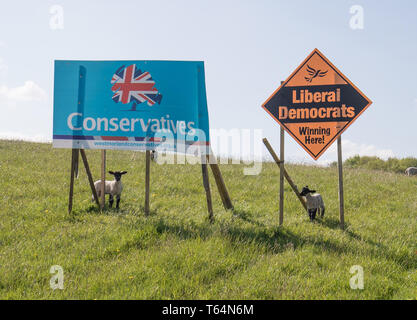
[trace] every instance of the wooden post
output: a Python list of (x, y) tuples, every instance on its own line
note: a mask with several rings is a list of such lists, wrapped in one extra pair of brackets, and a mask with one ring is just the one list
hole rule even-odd
[(210, 149), (210, 154), (206, 156), (207, 161), (208, 161), (214, 177), (223, 205), (226, 210), (231, 209), (233, 209), (233, 205), (232, 203), (225, 184), (219, 167), (216, 158)]
[[(279, 223), (280, 227), (283, 223), (284, 215), (284, 169), (285, 171), (284, 164), (285, 159), (284, 154), (284, 130), (282, 126), (280, 126), (280, 161), (279, 165), (280, 169), (280, 181), (279, 202)], [(281, 86), (284, 82), (285, 81), (281, 81)]]
[[(87, 70), (84, 66), (80, 66), (79, 69), (79, 76), (78, 91), (78, 95), (77, 112), (81, 114), (84, 110), (85, 92), (86, 78), (86, 74)], [(75, 160), (75, 165), (74, 169), (76, 178), (78, 178), (79, 172), (79, 150), (77, 149)], [(77, 127), (81, 127), (81, 117), (77, 117), (76, 121)], [(75, 132), (72, 133), (75, 134)]]
[(71, 166), (70, 173), (71, 171), (70, 178), (70, 185), (69, 198), (68, 209), (68, 213), (70, 213), (72, 212), (73, 200), (73, 192), (74, 184), (75, 166), (76, 154), (78, 151), (78, 149), (72, 149)]
[[(297, 187), (296, 186), (289, 175), (286, 171), (285, 167), (283, 171), (284, 172), (284, 176), (298, 198), (301, 203), (305, 209), (306, 210), (307, 210), (307, 206), (305, 201), (301, 195), (300, 194)], [(281, 162), (279, 158), (276, 154), (269, 142), (265, 137), (263, 141), (266, 147), (270, 153), (276, 163), (279, 167)]]
[(202, 169), (203, 185), (206, 193), (207, 205), (209, 216), (209, 218), (210, 222), (214, 222), (214, 218), (212, 205), (212, 201), (210, 187), (208, 173), (206, 159), (206, 157), (202, 155), (201, 157), (202, 165)]
[(75, 159), (74, 170), (75, 176), (78, 180), (79, 172), (79, 149), (74, 149), (76, 150)]
[(83, 162), (86, 172), (90, 186), (94, 199), (97, 205), (100, 207), (100, 203), (97, 194), (92, 176), (84, 149), (80, 149), (80, 152)]
[(342, 164), (343, 166), (342, 153), (341, 136), (339, 136), (337, 140), (338, 163), (339, 186), (339, 206), (340, 222), (340, 226), (343, 230), (344, 228), (344, 200), (343, 179), (343, 171)]
[(100, 205), (102, 210), (104, 209), (105, 205), (105, 185), (106, 167), (106, 150), (102, 150), (101, 153), (101, 161), (102, 159), (101, 166), (101, 191), (100, 189), (101, 197), (101, 201)]
[(284, 162), (284, 130), (282, 126), (280, 129), (280, 164), (279, 162), (280, 170), (280, 192), (279, 197), (280, 201), (279, 206), (279, 223), (280, 227), (283, 223), (284, 215)]
[(146, 160), (145, 179), (145, 203), (144, 207), (145, 215), (149, 215), (150, 211), (149, 199), (150, 195), (150, 150), (146, 150)]

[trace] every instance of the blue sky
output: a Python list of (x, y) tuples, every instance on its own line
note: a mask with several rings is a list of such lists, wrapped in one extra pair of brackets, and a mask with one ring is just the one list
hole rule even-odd
[[(263, 133), (278, 150), (279, 127), (260, 106), (279, 85), (304, 59), (314, 48), (318, 48), (356, 85), (373, 101), (372, 105), (343, 135), (345, 157), (355, 154), (404, 157), (409, 156), (417, 157), (417, 1), (322, 1), (267, 1), (207, 1), (203, 0), (185, 1), (170, 0), (162, 1), (73, 1), (11, 1), (1, 4), (0, 17), (0, 106), (2, 113), (0, 120), (0, 136), (7, 137), (11, 136), (35, 139), (52, 139), (53, 59), (166, 60), (205, 60), (206, 80), (211, 129), (263, 129)], [(311, 162), (311, 157), (288, 136), (286, 142), (287, 159), (296, 161)], [(364, 29), (350, 29), (352, 5), (361, 5), (364, 11)], [(63, 29), (50, 29), (51, 9), (55, 4), (63, 8)], [(326, 152), (320, 161), (335, 161), (336, 155), (334, 146)]]

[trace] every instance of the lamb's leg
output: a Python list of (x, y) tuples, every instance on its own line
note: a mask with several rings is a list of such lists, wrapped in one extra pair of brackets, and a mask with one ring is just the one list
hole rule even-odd
[(317, 209), (317, 208), (313, 209), (310, 209), (309, 211), (310, 217), (310, 221), (314, 221), (315, 217), (316, 217)]
[(112, 194), (109, 194), (109, 202), (110, 208), (111, 208), (114, 202), (114, 199)]
[(324, 205), (321, 209), (321, 217), (324, 217), (325, 209)]
[(116, 209), (119, 209), (120, 197), (120, 195), (117, 195), (116, 198)]
[(313, 209), (310, 209), (308, 210), (310, 221), (313, 221)]

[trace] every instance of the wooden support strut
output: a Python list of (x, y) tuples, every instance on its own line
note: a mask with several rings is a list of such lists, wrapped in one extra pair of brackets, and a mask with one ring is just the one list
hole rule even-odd
[[(300, 194), (296, 186), (287, 172), (284, 167), (283, 173), (284, 171), (284, 176), (298, 198), (301, 203), (305, 209), (306, 210), (307, 210), (307, 206), (305, 201), (303, 197)], [(269, 142), (266, 138), (265, 139), (264, 137), (263, 142), (273, 158), (277, 165), (278, 165), (279, 167), (281, 162), (279, 158), (276, 154)]]
[(101, 188), (100, 192), (101, 200), (100, 205), (101, 209), (104, 209), (105, 205), (105, 186), (106, 168), (106, 150), (102, 150), (101, 153)]
[(75, 178), (77, 178), (78, 180), (79, 172), (79, 149), (76, 149), (75, 159), (74, 170)]
[(71, 166), (70, 173), (71, 171), (70, 178), (70, 183), (69, 198), (68, 209), (68, 213), (72, 213), (73, 199), (74, 179), (75, 173), (75, 167), (76, 157), (76, 153), (78, 153), (78, 149), (72, 149)]
[(202, 173), (203, 181), (203, 185), (205, 190), (207, 203), (207, 207), (209, 215), (209, 220), (210, 222), (214, 222), (214, 218), (213, 211), (211, 193), (209, 181), (209, 179), (207, 167), (206, 156), (201, 156)]
[(87, 175), (90, 187), (95, 201), (98, 206), (100, 206), (99, 200), (97, 194), (94, 184), (92, 176), (87, 159), (84, 149), (72, 149), (71, 169), (70, 188), (69, 197), (68, 212), (71, 213), (72, 211), (73, 201), (74, 179), (77, 173), (76, 169), (76, 165), (78, 161), (79, 155), (80, 153), (82, 158), (83, 162)]
[[(279, 199), (279, 226), (283, 225), (284, 213), (284, 169), (285, 171), (284, 163), (285, 159), (284, 152), (284, 130), (282, 126), (280, 126), (280, 160), (281, 160), (279, 164), (280, 170), (280, 175), (279, 182), (280, 180)], [(282, 85), (284, 81), (281, 81), (281, 85)]]
[(343, 180), (343, 170), (342, 165), (343, 167), (342, 154), (342, 149), (341, 136), (339, 136), (337, 140), (338, 163), (339, 186), (339, 205), (340, 225), (341, 229), (344, 229), (344, 199)]
[(281, 126), (280, 129), (280, 160), (281, 160), (279, 164), (280, 170), (280, 187), (279, 202), (279, 225), (283, 225), (284, 213), (284, 169), (285, 171), (284, 164), (284, 130)]
[(100, 203), (97, 194), (92, 176), (84, 149), (80, 149), (80, 152), (82, 159), (86, 172), (91, 190), (95, 201), (98, 206), (100, 207)]
[(226, 210), (233, 209), (233, 205), (232, 203), (222, 176), (220, 169), (218, 165), (217, 160), (213, 153), (212, 153), (210, 149), (210, 154), (205, 157), (208, 162), (212, 171), (220, 196), (223, 203), (223, 205)]

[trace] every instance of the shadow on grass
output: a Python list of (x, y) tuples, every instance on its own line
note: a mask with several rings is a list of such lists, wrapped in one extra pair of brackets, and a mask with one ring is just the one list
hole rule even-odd
[[(394, 251), (389, 247), (385, 245), (380, 242), (376, 242), (372, 240), (359, 235), (353, 231), (349, 223), (345, 222), (345, 228), (344, 233), (350, 237), (355, 240), (364, 242), (370, 247), (369, 252), (370, 255), (377, 257), (383, 256), (386, 259), (394, 262), (400, 265), (407, 270), (414, 269), (417, 267), (417, 255), (410, 254), (406, 252), (398, 253)], [(338, 219), (330, 218), (318, 219), (317, 222), (326, 227), (333, 229), (340, 229), (340, 222)]]
[(96, 205), (90, 205), (85, 211), (88, 213), (98, 214), (102, 213), (101, 209)]
[[(327, 217), (323, 217), (325, 218), (320, 218), (316, 220), (319, 224), (330, 229), (338, 230), (342, 230), (340, 225), (340, 221), (338, 219)], [(346, 234), (352, 238), (359, 241), (363, 240), (363, 238), (352, 231), (350, 223), (349, 223), (345, 221), (344, 225), (344, 230), (345, 234)]]
[[(340, 221), (337, 219), (332, 218), (330, 217), (326, 217), (326, 216), (323, 218), (319, 218), (315, 221), (323, 226), (332, 229), (341, 229), (340, 226)], [(346, 230), (349, 226), (348, 223), (345, 222), (345, 228)]]
[[(212, 224), (207, 220), (201, 223), (184, 224), (179, 221), (175, 221), (162, 218), (155, 220), (153, 219), (147, 220), (148, 225), (153, 226), (158, 234), (169, 233), (182, 240), (201, 238), (205, 240), (216, 235), (220, 235), (225, 238), (231, 243), (238, 246), (253, 243), (263, 248), (268, 252), (276, 254), (280, 253), (289, 249), (296, 249), (305, 246), (312, 246), (320, 250), (329, 252), (335, 254), (357, 254), (357, 249), (353, 246), (348, 246), (336, 241), (328, 239), (322, 239), (318, 236), (297, 234), (284, 227), (270, 227), (260, 222), (255, 220), (250, 212), (242, 210), (233, 210), (233, 219), (240, 219), (250, 224), (243, 226), (229, 222), (216, 222)], [(350, 225), (346, 223), (344, 233), (354, 240), (364, 242), (369, 246), (368, 254), (375, 257), (383, 257), (398, 264), (406, 270), (415, 269), (417, 266), (417, 254), (411, 254), (407, 251), (398, 252), (385, 245), (363, 237), (357, 234), (352, 230)], [(101, 214), (108, 215), (133, 214), (144, 215), (144, 207), (142, 206), (138, 211), (128, 207), (118, 210), (114, 208), (101, 211), (96, 205), (92, 205), (85, 211), (74, 211), (69, 219), (73, 222), (77, 222), (82, 221), (81, 216), (86, 212), (99, 215)], [(318, 219), (314, 222), (331, 229), (340, 229), (339, 220), (334, 218), (326, 217), (323, 219)], [(155, 217), (158, 213), (158, 209), (152, 209), (148, 217)]]
[[(71, 214), (66, 216), (66, 220), (71, 221), (69, 222), (75, 223), (82, 222), (85, 217), (89, 215), (98, 216), (125, 216), (129, 215), (140, 216), (145, 216), (144, 206), (140, 206), (140, 208), (134, 207), (128, 205), (122, 206), (121, 204), (120, 208), (116, 208), (115, 206), (111, 207), (106, 203), (105, 207), (101, 210), (95, 203), (90, 205), (85, 209), (76, 209), (72, 210)], [(147, 217), (156, 216), (158, 215), (158, 209), (151, 209)]]
[[(342, 230), (340, 225), (340, 221), (338, 219), (327, 217), (323, 217), (325, 218), (320, 218), (316, 220), (316, 222), (325, 227), (336, 230)], [(344, 231), (347, 235), (353, 239), (360, 241), (364, 241), (364, 238), (352, 231), (350, 223), (349, 223), (345, 221)], [(376, 243), (371, 241), (367, 241), (365, 242), (367, 242), (372, 245), (376, 245)]]
[[(147, 217), (156, 216), (158, 213), (158, 209), (150, 209), (148, 214)], [(140, 206), (140, 210), (141, 214), (145, 215), (146, 217), (145, 212), (145, 208), (142, 204), (142, 206)]]
[(204, 224), (196, 225), (196, 224), (186, 227), (181, 224), (177, 224), (169, 223), (163, 219), (159, 219), (156, 223), (155, 228), (156, 226), (156, 231), (160, 234), (165, 233), (169, 233), (174, 235), (182, 240), (194, 239), (199, 238), (205, 240), (214, 233), (213, 232), (210, 222), (207, 219)]
[[(293, 250), (307, 246), (312, 246), (320, 250), (334, 254), (357, 254), (357, 249), (353, 246), (348, 246), (336, 241), (327, 239), (322, 239), (317, 236), (300, 235), (295, 233), (284, 227), (267, 227), (260, 223), (252, 220), (249, 212), (239, 211), (238, 216), (244, 220), (253, 223), (253, 226), (245, 227), (239, 226), (232, 223), (222, 223), (216, 222), (213, 226), (208, 223), (196, 224), (189, 226), (185, 226), (182, 224), (159, 219), (155, 226), (158, 233), (170, 233), (183, 240), (198, 238), (205, 240), (212, 236), (219, 234), (227, 239), (233, 244), (237, 246), (252, 243), (264, 248), (268, 252), (277, 254), (290, 249)], [(411, 254), (407, 251), (400, 253), (394, 251), (384, 245), (362, 237), (353, 232), (348, 225), (344, 232), (350, 237), (358, 241), (364, 241), (369, 247), (368, 251), (369, 255), (376, 257), (383, 257), (387, 260), (392, 261), (398, 264), (403, 268), (407, 270), (415, 269), (417, 265), (417, 255)], [(319, 219), (316, 223), (335, 229), (340, 228), (338, 219), (325, 218), (324, 220)]]
[(90, 205), (87, 209), (83, 210), (77, 210), (73, 211), (73, 214), (79, 216), (83, 215), (83, 214), (87, 213), (91, 215), (110, 215), (108, 216), (115, 215), (126, 215), (132, 213), (132, 212), (131, 208), (127, 207), (119, 207), (121, 208), (110, 207), (106, 204), (102, 211), (98, 206), (94, 204), (95, 205)]
[(252, 214), (247, 211), (238, 209), (234, 209), (232, 210), (233, 216), (231, 217), (241, 219), (244, 221), (260, 227), (265, 227), (265, 224), (259, 222), (252, 218)]
[(170, 233), (182, 240), (194, 239), (199, 238), (205, 240), (213, 236), (220, 235), (228, 240), (232, 244), (236, 245), (255, 244), (263, 248), (267, 251), (273, 253), (279, 253), (289, 249), (295, 249), (309, 243), (319, 245), (326, 246), (328, 250), (334, 250), (340, 252), (343, 248), (329, 241), (320, 241), (316, 239), (306, 239), (296, 234), (285, 228), (279, 227), (266, 227), (259, 223), (259, 226), (251, 227), (244, 227), (233, 225), (233, 223), (223, 223), (215, 222), (213, 226), (207, 221), (202, 224), (194, 224), (189, 226), (185, 226), (181, 224), (160, 219), (156, 224), (156, 229), (158, 233)]

